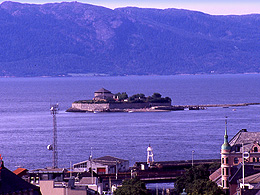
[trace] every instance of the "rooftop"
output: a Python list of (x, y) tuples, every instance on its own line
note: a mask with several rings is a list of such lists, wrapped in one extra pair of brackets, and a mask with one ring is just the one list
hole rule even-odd
[(17, 168), (17, 169), (13, 171), (13, 173), (19, 176), (24, 173), (28, 171), (27, 169), (23, 168)]
[(127, 160), (126, 160), (114, 157), (110, 156), (106, 156), (102, 157), (99, 158), (93, 159), (95, 161), (110, 162), (120, 162), (129, 161)]
[[(232, 148), (231, 151), (235, 151), (235, 147), (233, 146), (242, 146), (242, 143), (244, 146), (244, 151), (250, 151), (250, 150), (254, 144), (258, 142), (260, 143), (260, 132), (249, 132), (245, 129), (241, 129), (229, 142), (229, 144), (230, 144)], [(242, 150), (242, 149), (243, 148), (239, 149)]]
[(33, 190), (33, 194), (36, 195), (41, 194), (40, 189), (40, 188), (33, 185), (27, 182), (9, 170), (3, 166), (3, 163), (0, 168), (0, 176), (1, 180), (0, 184), (0, 194), (8, 194), (23, 192), (31, 192), (31, 190)]
[[(91, 160), (94, 162), (99, 163), (105, 165), (115, 165), (117, 163), (126, 162), (129, 160), (120, 159), (115, 157), (109, 156), (105, 156), (103, 157), (98, 158)], [(85, 161), (80, 162), (78, 163), (73, 164), (76, 165), (88, 162), (90, 160), (87, 160)]]
[(94, 93), (110, 93), (112, 92), (106, 89), (102, 88), (98, 90)]
[[(247, 177), (245, 177), (245, 183), (256, 184), (260, 182), (260, 173), (256, 173), (256, 174), (251, 175)], [(241, 182), (242, 182), (242, 179), (238, 180)]]
[(29, 173), (62, 173), (67, 172), (67, 170), (63, 168), (45, 168), (41, 169), (37, 169), (29, 171)]

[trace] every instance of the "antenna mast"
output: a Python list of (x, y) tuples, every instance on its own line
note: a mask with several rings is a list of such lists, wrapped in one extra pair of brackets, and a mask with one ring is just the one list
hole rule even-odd
[(54, 105), (51, 105), (51, 106), (50, 110), (53, 117), (53, 142), (52, 146), (53, 156), (53, 168), (57, 168), (58, 166), (58, 160), (57, 143), (57, 125), (56, 116), (58, 109), (58, 103)]

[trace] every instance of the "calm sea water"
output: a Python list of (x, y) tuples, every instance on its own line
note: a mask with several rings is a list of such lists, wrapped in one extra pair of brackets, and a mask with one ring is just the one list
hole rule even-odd
[(57, 116), (58, 132), (58, 161), (59, 167), (69, 167), (70, 162), (75, 163), (88, 159), (92, 146), (94, 158), (109, 155), (129, 160), (131, 166), (137, 161), (146, 161), (146, 149), (149, 144), (153, 147), (155, 161), (163, 161), (191, 159), (192, 150), (195, 150), (194, 159), (215, 159), (220, 157), (219, 153), (223, 140), (225, 116), (228, 116), (228, 131), (230, 139), (240, 129), (245, 128), (251, 131), (260, 131), (260, 106), (237, 107), (235, 112), (232, 108), (212, 108), (196, 111), (183, 111), (148, 113), (66, 113), (65, 110), (70, 107), (73, 101), (93, 98), (95, 91), (103, 87), (115, 93), (120, 92), (126, 92), (130, 95), (138, 93), (143, 93), (147, 96), (157, 92), (172, 98), (172, 104), (176, 105), (195, 104), (224, 104), (260, 102), (260, 75), (186, 75), (184, 76), (144, 76), (110, 77), (72, 78), (0, 78), (0, 89), (1, 93), (0, 106), (0, 150), (7, 168), (13, 170), (18, 166), (30, 169), (49, 167), (52, 165), (52, 152), (48, 151), (46, 146), (52, 143), (52, 117), (49, 110), (50, 102), (54, 103), (59, 102), (60, 110)]

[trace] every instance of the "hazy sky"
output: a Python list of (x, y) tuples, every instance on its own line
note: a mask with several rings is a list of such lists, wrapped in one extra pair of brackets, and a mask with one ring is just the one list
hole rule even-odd
[[(96, 5), (100, 5), (105, 7), (112, 8), (131, 6), (139, 7), (164, 9), (167, 8), (177, 8), (193, 10), (201, 11), (206, 13), (213, 14), (241, 14), (260, 13), (260, 0), (79, 0), (79, 2), (92, 4)], [(70, 0), (19, 0), (16, 2), (27, 3), (47, 3), (67, 1), (72, 1)], [(14, 1), (16, 0), (11, 0)]]

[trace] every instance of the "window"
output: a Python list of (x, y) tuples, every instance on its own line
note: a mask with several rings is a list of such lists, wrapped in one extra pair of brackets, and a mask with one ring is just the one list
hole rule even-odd
[(224, 189), (225, 186), (225, 180), (222, 180), (222, 185)]
[(236, 146), (235, 149), (236, 152), (239, 152), (240, 150), (240, 146)]
[(255, 160), (257, 159), (253, 158), (253, 162), (255, 162)]
[(228, 164), (228, 156), (226, 159), (226, 164)]
[(227, 168), (225, 168), (225, 175), (229, 175), (229, 169)]
[(226, 181), (226, 187), (230, 186), (228, 185), (228, 181)]
[(30, 183), (32, 183), (33, 185), (34, 181), (34, 177), (30, 177)]
[(97, 173), (100, 174), (105, 174), (106, 172), (106, 168), (97, 168)]
[(254, 147), (254, 152), (258, 152), (258, 148), (256, 147)]
[(239, 161), (237, 157), (235, 157), (234, 160), (234, 164), (238, 164), (238, 160)]
[(259, 165), (254, 165), (254, 167), (253, 168), (257, 170), (258, 169), (259, 171), (260, 167)]
[(226, 167), (222, 169), (222, 175), (229, 175), (229, 169)]
[(222, 164), (226, 164), (224, 162), (224, 158), (222, 158)]

